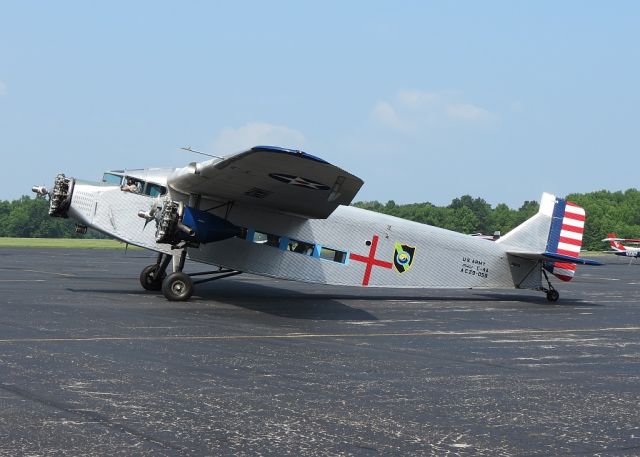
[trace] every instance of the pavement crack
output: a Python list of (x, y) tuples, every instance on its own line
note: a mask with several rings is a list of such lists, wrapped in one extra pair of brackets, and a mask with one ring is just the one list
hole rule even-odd
[(154, 437), (120, 422), (115, 421), (105, 415), (93, 410), (88, 410), (78, 409), (64, 402), (41, 396), (15, 385), (0, 383), (0, 389), (13, 394), (21, 398), (73, 415), (78, 416), (90, 422), (99, 424), (110, 429), (134, 436), (146, 442), (151, 443), (166, 450), (176, 451), (184, 455), (188, 455), (189, 451), (188, 449)]

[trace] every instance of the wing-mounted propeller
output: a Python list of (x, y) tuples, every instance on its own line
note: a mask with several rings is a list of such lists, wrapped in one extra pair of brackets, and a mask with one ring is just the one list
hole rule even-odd
[(186, 206), (181, 202), (166, 199), (161, 202), (157, 200), (148, 212), (141, 211), (137, 214), (146, 221), (145, 225), (152, 220), (156, 220), (156, 232), (155, 236), (156, 242), (169, 244), (176, 247), (181, 243), (188, 243), (194, 246), (200, 243), (205, 243), (219, 241), (239, 235), (242, 232), (240, 228), (222, 218), (202, 210)]
[(145, 219), (145, 223), (143, 227), (142, 231), (144, 231), (149, 222), (156, 219), (159, 210), (161, 210), (163, 206), (163, 202), (161, 196), (159, 196), (154, 200), (152, 201), (147, 212), (143, 211), (142, 210), (138, 212), (138, 216)]

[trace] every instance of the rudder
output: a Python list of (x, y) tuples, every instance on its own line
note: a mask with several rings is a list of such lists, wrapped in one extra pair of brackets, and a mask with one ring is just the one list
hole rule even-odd
[[(583, 208), (574, 203), (558, 198), (555, 202), (546, 250), (548, 252), (571, 257), (579, 257), (584, 231), (584, 226), (586, 218), (586, 213)], [(575, 274), (577, 264), (568, 262), (552, 262), (548, 261), (544, 263), (544, 268), (555, 276), (564, 281), (570, 281)]]

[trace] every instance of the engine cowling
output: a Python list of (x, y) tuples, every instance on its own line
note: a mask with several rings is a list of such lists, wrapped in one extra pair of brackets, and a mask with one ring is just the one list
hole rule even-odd
[(175, 245), (183, 241), (197, 243), (206, 243), (224, 240), (241, 234), (240, 228), (222, 218), (202, 210), (186, 206), (178, 202), (166, 200), (156, 217), (157, 228), (156, 233), (156, 242)]
[(68, 218), (68, 212), (71, 202), (75, 182), (74, 178), (66, 177), (62, 172), (55, 177), (53, 189), (48, 193), (50, 200), (49, 211), (49, 215), (53, 217), (57, 217)]

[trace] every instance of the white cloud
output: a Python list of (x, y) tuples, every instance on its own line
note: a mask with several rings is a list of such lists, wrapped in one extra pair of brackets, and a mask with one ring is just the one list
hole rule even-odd
[(241, 151), (257, 145), (268, 145), (284, 147), (294, 149), (303, 149), (305, 138), (301, 132), (284, 126), (280, 126), (262, 122), (252, 122), (238, 128), (226, 128), (222, 130), (212, 144), (213, 153), (227, 154)]
[(398, 116), (396, 110), (387, 102), (378, 102), (371, 113), (371, 119), (377, 122), (395, 129), (401, 130), (405, 129), (405, 126)]
[(6, 95), (7, 93), (7, 87), (5, 83), (1, 81), (0, 82), (0, 96)]
[(446, 114), (453, 119), (471, 122), (490, 122), (495, 116), (488, 111), (472, 104), (464, 103), (453, 103), (445, 105)]
[(457, 124), (485, 125), (493, 123), (498, 117), (486, 109), (476, 105), (460, 99), (458, 94), (446, 92), (412, 91), (404, 90), (398, 92), (391, 101), (378, 101), (369, 117), (376, 123), (395, 130), (414, 132), (427, 128), (446, 127)]

